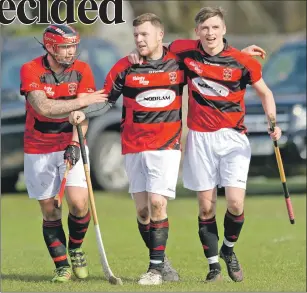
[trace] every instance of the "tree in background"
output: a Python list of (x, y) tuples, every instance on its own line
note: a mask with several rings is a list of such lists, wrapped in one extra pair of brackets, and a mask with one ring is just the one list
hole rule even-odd
[(191, 0), (187, 1), (159, 1), (146, 0), (142, 1), (131, 1), (131, 5), (137, 15), (147, 12), (151, 12), (155, 13), (161, 17), (165, 24), (167, 32), (172, 33), (184, 33), (189, 34), (194, 25), (194, 17), (201, 7), (208, 6), (220, 6), (226, 10), (226, 18), (228, 30), (233, 34), (239, 34), (278, 33), (290, 33), (305, 30), (306, 22), (306, 1), (195, 1)]
[[(220, 6), (226, 10), (226, 18), (228, 30), (233, 34), (237, 34), (290, 33), (306, 30), (306, 1), (207, 1), (195, 1), (191, 0), (185, 1), (165, 0), (161, 1), (157, 0), (130, 1), (130, 3), (135, 15), (138, 15), (147, 12), (153, 12), (160, 16), (163, 20), (168, 33), (179, 34), (183, 37), (190, 37), (194, 27), (194, 17), (201, 7), (206, 6)], [(3, 33), (7, 35), (27, 35), (40, 34), (44, 27), (40, 25), (23, 26), (16, 22), (15, 25), (3, 26)], [(92, 25), (84, 25), (80, 22), (73, 25), (79, 31), (81, 35), (94, 35), (97, 31), (97, 26), (102, 25), (99, 21)], [(66, 13), (66, 7), (63, 2), (60, 6), (61, 19)], [(26, 11), (28, 15), (38, 16), (38, 9)], [(91, 13), (87, 12), (88, 16), (91, 17)], [(21, 0), (13, 0), (18, 3)], [(50, 4), (53, 0), (48, 0)], [(97, 3), (102, 1), (98, 0)]]

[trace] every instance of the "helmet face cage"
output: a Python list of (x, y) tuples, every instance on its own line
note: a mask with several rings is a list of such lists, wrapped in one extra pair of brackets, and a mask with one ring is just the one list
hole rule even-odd
[[(78, 52), (80, 40), (79, 34), (69, 26), (65, 25), (50, 25), (45, 31), (43, 36), (43, 40), (46, 51), (53, 57), (55, 61), (64, 66), (69, 66), (74, 63), (74, 62), (78, 57), (80, 53)], [(50, 52), (46, 47), (47, 44), (51, 45), (53, 49), (53, 52)], [(71, 47), (74, 47), (75, 51), (71, 55)], [(59, 51), (63, 51), (60, 53)]]

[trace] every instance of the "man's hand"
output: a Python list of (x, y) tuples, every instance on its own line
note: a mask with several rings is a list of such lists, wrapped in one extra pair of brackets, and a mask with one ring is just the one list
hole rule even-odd
[(85, 114), (81, 111), (73, 111), (75, 112), (71, 112), (71, 114), (69, 116), (69, 122), (73, 125), (77, 125), (81, 123), (86, 119)]
[(275, 126), (274, 129), (273, 133), (272, 131), (269, 127), (268, 132), (269, 133), (272, 140), (275, 141), (279, 140), (282, 134), (282, 133), (281, 129), (277, 126)]
[(77, 163), (80, 158), (80, 146), (78, 142), (73, 141), (65, 148), (64, 157), (64, 162), (66, 165), (67, 161), (68, 161), (71, 167), (71, 168)]
[(79, 98), (80, 100), (81, 107), (85, 107), (95, 103), (99, 103), (104, 102), (108, 100), (107, 98), (108, 96), (107, 94), (103, 94), (105, 90), (103, 89), (86, 95)]
[(265, 59), (266, 55), (266, 51), (260, 47), (255, 45), (250, 45), (252, 46), (249, 46), (241, 50), (241, 51), (246, 53), (252, 56), (259, 56), (263, 59)]
[(128, 55), (128, 59), (130, 63), (135, 64), (141, 64), (143, 63), (143, 59), (139, 54), (139, 52), (135, 49)]

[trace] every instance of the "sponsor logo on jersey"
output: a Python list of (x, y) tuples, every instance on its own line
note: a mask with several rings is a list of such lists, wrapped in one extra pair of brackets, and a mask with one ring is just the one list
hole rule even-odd
[(52, 96), (55, 94), (52, 87), (45, 86), (44, 89), (47, 95)]
[(29, 85), (31, 88), (39, 88), (39, 85), (37, 83), (33, 82)]
[(174, 91), (167, 89), (158, 89), (154, 90), (148, 90), (141, 93), (136, 96), (136, 102), (141, 105), (145, 107), (155, 108), (164, 107), (168, 106), (169, 105), (174, 101), (176, 97), (176, 93)]
[(163, 70), (152, 70), (148, 72), (151, 74), (154, 73), (160, 73), (165, 71)]
[(203, 71), (195, 61), (191, 61), (189, 62), (190, 66), (192, 66), (194, 71), (198, 74), (199, 74), (199, 75), (203, 73)]
[(229, 89), (226, 87), (218, 83), (204, 78), (198, 77), (194, 78), (192, 80), (193, 85), (198, 89), (201, 94), (211, 96), (218, 96), (227, 97), (229, 94)]
[(148, 85), (149, 83), (148, 79), (147, 81), (146, 78), (143, 76), (133, 76), (133, 81), (139, 81), (139, 84), (144, 85)]
[(204, 59), (203, 60), (203, 64), (205, 64), (215, 66), (222, 66), (220, 64), (212, 63)]

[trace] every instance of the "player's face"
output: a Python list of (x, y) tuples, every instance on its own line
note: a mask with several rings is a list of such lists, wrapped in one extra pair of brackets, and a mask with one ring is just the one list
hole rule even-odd
[(72, 45), (70, 44), (66, 45), (58, 45), (55, 53), (57, 54), (57, 59), (61, 61), (62, 62), (71, 62), (74, 58), (76, 54), (77, 50), (77, 45), (75, 44)]
[(197, 26), (195, 30), (196, 34), (200, 39), (203, 46), (211, 50), (212, 50), (219, 46), (223, 43), (223, 36), (224, 36), (226, 32), (226, 28), (225, 24), (222, 19), (218, 16), (214, 16), (201, 23)]
[(153, 26), (150, 22), (146, 22), (136, 27), (134, 27), (134, 38), (137, 49), (140, 55), (145, 57), (151, 55), (160, 47), (158, 46), (162, 46), (163, 32), (160, 27)]

